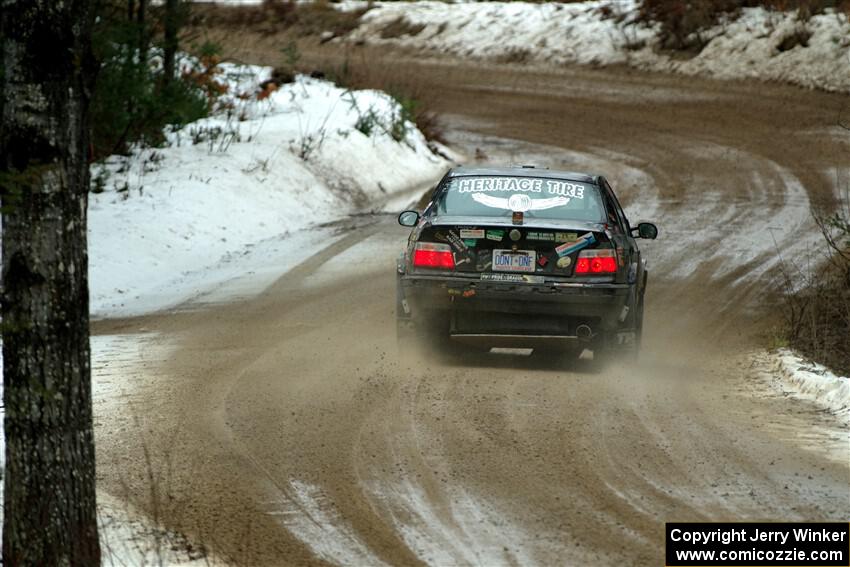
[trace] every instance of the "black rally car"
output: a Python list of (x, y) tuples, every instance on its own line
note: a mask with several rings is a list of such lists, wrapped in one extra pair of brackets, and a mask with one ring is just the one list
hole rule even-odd
[(636, 353), (640, 345), (647, 271), (635, 238), (657, 238), (657, 226), (643, 222), (632, 228), (605, 177), (527, 167), (502, 168), (454, 168), (439, 183), (423, 213), (404, 211), (397, 219), (402, 226), (413, 227), (405, 251), (398, 260), (397, 315), (399, 338), (404, 340), (417, 335), (438, 335), (485, 349), (496, 347), (532, 348), (536, 351), (581, 352), (585, 346), (594, 351), (594, 358), (612, 352)]

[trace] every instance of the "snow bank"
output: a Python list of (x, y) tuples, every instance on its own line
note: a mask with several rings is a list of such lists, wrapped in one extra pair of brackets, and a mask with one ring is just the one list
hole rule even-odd
[[(625, 61), (621, 45), (625, 40), (612, 19), (604, 20), (599, 13), (599, 8), (609, 2), (562, 3), (478, 2), (449, 4), (437, 1), (400, 2), (378, 2), (362, 17), (361, 24), (352, 34), (351, 40), (372, 43), (392, 43), (415, 47), (426, 47), (460, 56), (481, 59), (519, 60), (524, 53), (531, 60), (559, 63), (568, 62), (605, 64)], [(394, 38), (381, 38), (381, 31), (401, 17), (416, 26), (425, 25), (424, 29), (415, 35), (404, 35)], [(649, 39), (653, 34), (651, 29), (640, 30), (642, 39)], [(626, 9), (634, 9), (634, 2), (626, 2)]]
[(824, 366), (808, 361), (789, 349), (780, 349), (776, 352), (770, 354), (761, 360), (764, 369), (761, 373), (773, 386), (796, 397), (813, 402), (839, 417), (844, 423), (850, 423), (850, 378), (837, 376)]
[(323, 222), (335, 220), (351, 212), (376, 205), (403, 190), (431, 181), (444, 171), (448, 162), (434, 154), (414, 124), (404, 120), (394, 99), (379, 91), (348, 91), (325, 81), (304, 77), (258, 98), (258, 85), (270, 75), (271, 68), (225, 65), (222, 79), (229, 87), (230, 109), (168, 134), (169, 147), (136, 151), (129, 157), (114, 157), (92, 167), (92, 178), (105, 192), (89, 196), (89, 247), (91, 310), (94, 317), (134, 315), (173, 306), (212, 286), (210, 267), (242, 256), (252, 245)]
[[(429, 49), (466, 58), (521, 62), (542, 62), (556, 65), (570, 63), (600, 65), (625, 64), (644, 69), (732, 79), (750, 78), (785, 81), (806, 87), (845, 92), (850, 92), (850, 27), (845, 19), (831, 12), (812, 17), (805, 27), (811, 34), (806, 47), (798, 46), (781, 51), (779, 46), (801, 27), (794, 13), (770, 12), (760, 8), (745, 8), (735, 22), (726, 22), (706, 32), (709, 42), (699, 54), (690, 59), (659, 52), (655, 28), (636, 22), (637, 4), (635, 0), (598, 0), (579, 3), (463, 2), (451, 4), (437, 1), (398, 2), (378, 2), (363, 16), (361, 26), (347, 39), (374, 44), (388, 44)], [(381, 31), (400, 18), (423, 29), (417, 33), (381, 39)], [(350, 0), (342, 8), (349, 9), (364, 3)]]

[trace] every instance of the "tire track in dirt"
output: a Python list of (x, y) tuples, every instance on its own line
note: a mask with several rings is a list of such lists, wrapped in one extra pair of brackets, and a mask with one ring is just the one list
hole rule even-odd
[[(440, 94), (438, 108), (463, 118), (460, 143), (472, 153), (482, 143), (493, 160), (531, 157), (558, 166), (591, 166), (609, 174), (631, 210), (657, 214), (662, 238), (644, 246), (651, 260), (645, 357), (635, 369), (615, 365), (596, 375), (583, 366), (526, 358), (492, 356), (450, 361), (433, 355), (414, 363), (395, 357), (393, 262), (406, 234), (380, 215), (287, 275), (260, 296), (238, 304), (146, 318), (143, 324), (177, 340), (178, 349), (161, 371), (172, 378), (149, 402), (159, 417), (143, 432), (114, 432), (102, 446), (105, 483), (117, 482), (115, 463), (137, 468), (140, 442), (171, 438), (172, 497), (181, 510), (169, 510), (167, 524), (200, 536), (239, 564), (307, 564), (381, 561), (390, 564), (554, 564), (567, 558), (588, 563), (659, 564), (665, 520), (843, 519), (850, 515), (850, 467), (787, 435), (790, 428), (808, 420), (829, 427), (829, 420), (805, 405), (753, 393), (747, 366), (750, 351), (775, 320), (772, 242), (762, 248), (778, 223), (777, 245), (798, 256), (804, 248), (808, 201), (829, 201), (835, 192), (826, 170), (850, 167), (841, 139), (811, 134), (829, 131), (840, 97), (783, 87), (603, 71), (509, 71), (498, 75), (484, 67), (417, 66), (421, 81)], [(136, 505), (146, 507), (142, 482), (130, 487)]]

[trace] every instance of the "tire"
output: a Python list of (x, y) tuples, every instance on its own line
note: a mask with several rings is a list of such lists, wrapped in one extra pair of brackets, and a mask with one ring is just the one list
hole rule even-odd
[(638, 305), (635, 329), (636, 334), (635, 337), (635, 348), (637, 353), (641, 349), (642, 343), (642, 335), (644, 316), (644, 294), (642, 291)]
[[(644, 297), (642, 292), (634, 309), (629, 315), (626, 321), (619, 331), (612, 331), (602, 336), (598, 337), (597, 341), (593, 346), (593, 368), (600, 369), (611, 360), (616, 359), (631, 363), (637, 362), (642, 342), (643, 319), (644, 313)], [(617, 334), (624, 331), (634, 331), (634, 339), (630, 344), (622, 345), (617, 342)]]

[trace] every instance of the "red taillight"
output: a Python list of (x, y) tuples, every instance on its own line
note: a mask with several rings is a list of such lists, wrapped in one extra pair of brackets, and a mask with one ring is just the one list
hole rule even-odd
[(421, 242), (416, 244), (413, 257), (413, 263), (414, 267), (434, 268), (443, 269), (454, 269), (455, 265), (453, 255), (450, 247), (445, 244), (429, 243)]
[(594, 250), (585, 250), (580, 253), (575, 268), (574, 274), (608, 274), (617, 272), (617, 262), (614, 250), (610, 249), (598, 249)]

